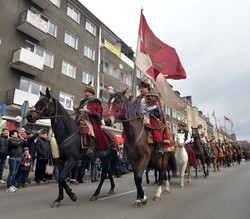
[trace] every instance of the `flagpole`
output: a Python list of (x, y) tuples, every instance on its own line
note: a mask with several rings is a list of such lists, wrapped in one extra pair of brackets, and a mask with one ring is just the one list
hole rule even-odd
[(215, 125), (217, 134), (218, 142), (219, 140), (219, 133), (217, 123), (217, 121), (214, 110), (213, 113), (214, 114), (212, 114), (214, 118), (215, 121)]

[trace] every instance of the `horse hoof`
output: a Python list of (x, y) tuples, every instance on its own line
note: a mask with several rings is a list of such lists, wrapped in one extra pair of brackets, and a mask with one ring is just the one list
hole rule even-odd
[(188, 183), (192, 182), (190, 181), (190, 180), (186, 182)]
[(147, 197), (145, 195), (144, 197), (141, 201), (142, 205), (146, 205), (148, 201)]
[(77, 197), (76, 194), (72, 194), (74, 195), (71, 197), (70, 197), (73, 202), (76, 202), (77, 201)]
[(136, 200), (133, 205), (135, 208), (142, 207), (142, 202), (140, 200)]
[(164, 190), (164, 192), (162, 193), (166, 194), (170, 194), (170, 191), (168, 190)]
[(97, 201), (97, 196), (92, 196), (90, 200), (91, 201)]
[(180, 188), (183, 189), (185, 187), (181, 185)]
[(114, 194), (114, 190), (112, 189), (110, 189), (108, 193), (110, 195)]
[(155, 196), (154, 199), (154, 201), (160, 201), (161, 199), (161, 197)]
[(51, 208), (56, 208), (60, 207), (60, 202), (53, 202), (53, 205), (52, 203)]

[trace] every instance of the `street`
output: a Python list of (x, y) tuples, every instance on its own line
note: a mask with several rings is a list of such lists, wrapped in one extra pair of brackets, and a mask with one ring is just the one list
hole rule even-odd
[[(109, 186), (109, 181), (105, 182), (98, 201), (94, 202), (88, 201), (93, 193), (98, 183), (92, 183), (88, 181), (84, 184), (70, 186), (78, 197), (77, 202), (73, 203), (66, 194), (59, 208), (54, 209), (50, 207), (51, 203), (57, 198), (58, 190), (56, 184), (51, 184), (40, 186), (35, 186), (23, 189), (19, 189), (16, 193), (6, 193), (4, 189), (0, 191), (0, 212), (2, 219), (7, 219), (22, 218), (27, 219), (32, 218), (36, 219), (45, 218), (87, 218), (113, 219), (138, 218), (150, 218), (154, 219), (169, 218), (174, 219), (185, 218), (192, 219), (190, 218), (245, 219), (250, 218), (250, 188), (249, 184), (250, 180), (250, 163), (244, 162), (240, 165), (233, 166), (230, 168), (224, 168), (220, 171), (215, 173), (210, 169), (210, 176), (205, 180), (199, 171), (198, 179), (194, 180), (183, 189), (179, 188), (180, 178), (173, 178), (171, 181), (170, 194), (162, 194), (162, 198), (160, 202), (152, 201), (157, 187), (153, 185), (146, 185), (144, 176), (143, 182), (145, 189), (145, 193), (149, 199), (148, 204), (140, 208), (134, 208), (132, 205), (136, 198), (135, 187), (132, 174), (125, 175), (121, 178), (115, 178), (116, 187), (114, 195), (108, 196)], [(150, 171), (151, 182), (153, 182), (153, 173)]]

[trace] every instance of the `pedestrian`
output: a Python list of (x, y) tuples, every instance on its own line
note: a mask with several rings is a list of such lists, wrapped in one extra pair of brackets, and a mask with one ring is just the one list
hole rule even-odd
[(9, 162), (9, 174), (7, 180), (7, 188), (6, 192), (10, 192), (12, 193), (17, 191), (17, 189), (14, 185), (15, 178), (18, 171), (21, 160), (22, 154), (22, 147), (24, 143), (24, 142), (22, 139), (18, 138), (18, 134), (17, 130), (11, 130), (9, 133), (10, 138), (8, 140), (8, 144)]
[(43, 130), (42, 130), (37, 139), (36, 145), (37, 159), (35, 174), (35, 180), (39, 185), (40, 181), (46, 181), (45, 174), (46, 166), (48, 162), (48, 161), (51, 157), (51, 150), (50, 143), (47, 138), (48, 136), (48, 135), (47, 131)]
[(31, 157), (29, 153), (29, 148), (27, 147), (26, 146), (23, 150), (22, 158), (21, 159), (21, 163), (19, 169), (18, 186), (19, 189), (22, 185), (22, 187), (26, 187), (29, 173), (32, 161)]
[(0, 136), (0, 182), (1, 184), (5, 184), (5, 182), (2, 177), (3, 175), (3, 171), (5, 164), (8, 153), (8, 135), (9, 133), (7, 128), (3, 128), (2, 131), (1, 135)]

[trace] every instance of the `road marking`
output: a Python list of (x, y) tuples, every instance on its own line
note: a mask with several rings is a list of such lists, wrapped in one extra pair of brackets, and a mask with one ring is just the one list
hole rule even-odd
[[(126, 191), (128, 192), (121, 193), (114, 195), (106, 197), (100, 198), (97, 200), (100, 201), (105, 200), (118, 197), (121, 196), (129, 194), (138, 191), (136, 190), (132, 190), (130, 191)], [(145, 188), (142, 189), (145, 190), (149, 187), (145, 187)]]

